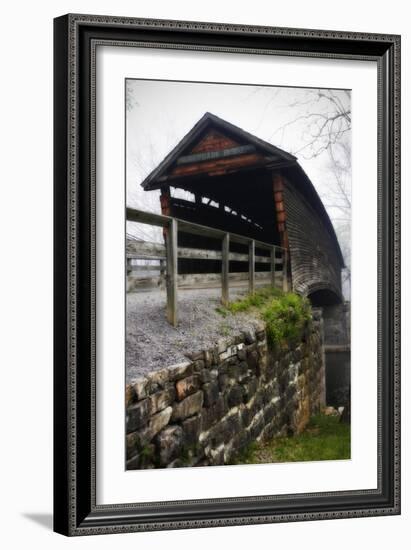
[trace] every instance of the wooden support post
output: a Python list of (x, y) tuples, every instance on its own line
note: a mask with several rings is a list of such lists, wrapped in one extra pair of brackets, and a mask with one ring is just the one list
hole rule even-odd
[(274, 288), (276, 285), (276, 272), (275, 268), (276, 264), (275, 259), (276, 261), (276, 248), (274, 245), (271, 250), (271, 255), (270, 260), (271, 260), (270, 264), (271, 280), (271, 284)]
[(222, 296), (221, 301), (224, 306), (228, 306), (229, 302), (229, 233), (226, 233), (222, 241)]
[(252, 294), (255, 292), (255, 241), (251, 240), (249, 244), (249, 293)]
[(166, 272), (166, 264), (165, 260), (161, 259), (159, 262), (160, 268), (160, 285), (163, 286), (165, 278)]
[(282, 273), (283, 283), (283, 292), (288, 292), (288, 253), (286, 249), (283, 249), (283, 269)]
[(177, 278), (178, 274), (177, 263), (177, 237), (178, 227), (176, 219), (171, 219), (166, 236), (166, 255), (167, 275), (166, 279), (167, 283), (167, 319), (175, 328), (178, 322), (177, 301)]

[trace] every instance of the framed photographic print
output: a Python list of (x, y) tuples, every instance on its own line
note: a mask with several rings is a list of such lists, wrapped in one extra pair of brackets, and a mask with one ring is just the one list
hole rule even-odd
[(398, 514), (400, 510), (400, 269), (399, 265), (400, 137), (400, 40), (399, 36), (66, 14), (55, 20), (55, 388), (54, 529), (65, 536)]

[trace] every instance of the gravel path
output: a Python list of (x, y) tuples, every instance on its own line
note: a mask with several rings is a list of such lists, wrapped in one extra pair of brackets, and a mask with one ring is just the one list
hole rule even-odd
[[(134, 379), (149, 372), (186, 360), (186, 353), (195, 352), (213, 345), (218, 339), (253, 327), (257, 320), (249, 314), (241, 313), (224, 317), (215, 310), (220, 304), (221, 289), (197, 289), (195, 290), (180, 290), (178, 298), (179, 323), (178, 328), (172, 327), (167, 321), (165, 315), (166, 293), (162, 290), (127, 293), (126, 359), (126, 382), (130, 383)], [(234, 299), (244, 294), (244, 290), (230, 289), (230, 299)]]

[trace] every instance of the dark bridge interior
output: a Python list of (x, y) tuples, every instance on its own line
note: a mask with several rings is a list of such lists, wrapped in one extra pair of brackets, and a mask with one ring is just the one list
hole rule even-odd
[(321, 289), (315, 291), (308, 295), (309, 299), (313, 307), (323, 307), (340, 304), (342, 303), (342, 298), (333, 291), (328, 289)]

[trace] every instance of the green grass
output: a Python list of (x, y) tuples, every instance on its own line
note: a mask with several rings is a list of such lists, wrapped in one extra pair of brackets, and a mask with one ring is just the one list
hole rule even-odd
[(247, 294), (244, 298), (234, 301), (229, 304), (227, 308), (231, 313), (235, 313), (247, 311), (253, 309), (261, 309), (271, 301), (276, 299), (280, 299), (284, 294), (278, 289), (273, 287), (265, 287), (255, 291), (253, 294)]
[(268, 342), (271, 348), (282, 347), (295, 343), (299, 338), (303, 329), (311, 322), (311, 308), (308, 300), (294, 293), (284, 293), (273, 287), (266, 287), (256, 291), (256, 292), (236, 301), (232, 302), (225, 308), (220, 307), (215, 310), (225, 318), (228, 313), (235, 314), (241, 312), (251, 311), (259, 316), (266, 322), (266, 326)]
[(340, 418), (335, 416), (316, 415), (311, 420), (304, 433), (295, 436), (276, 438), (267, 442), (253, 443), (246, 448), (235, 460), (232, 464), (250, 464), (288, 462), (293, 462), (350, 459), (350, 425), (340, 422)]

